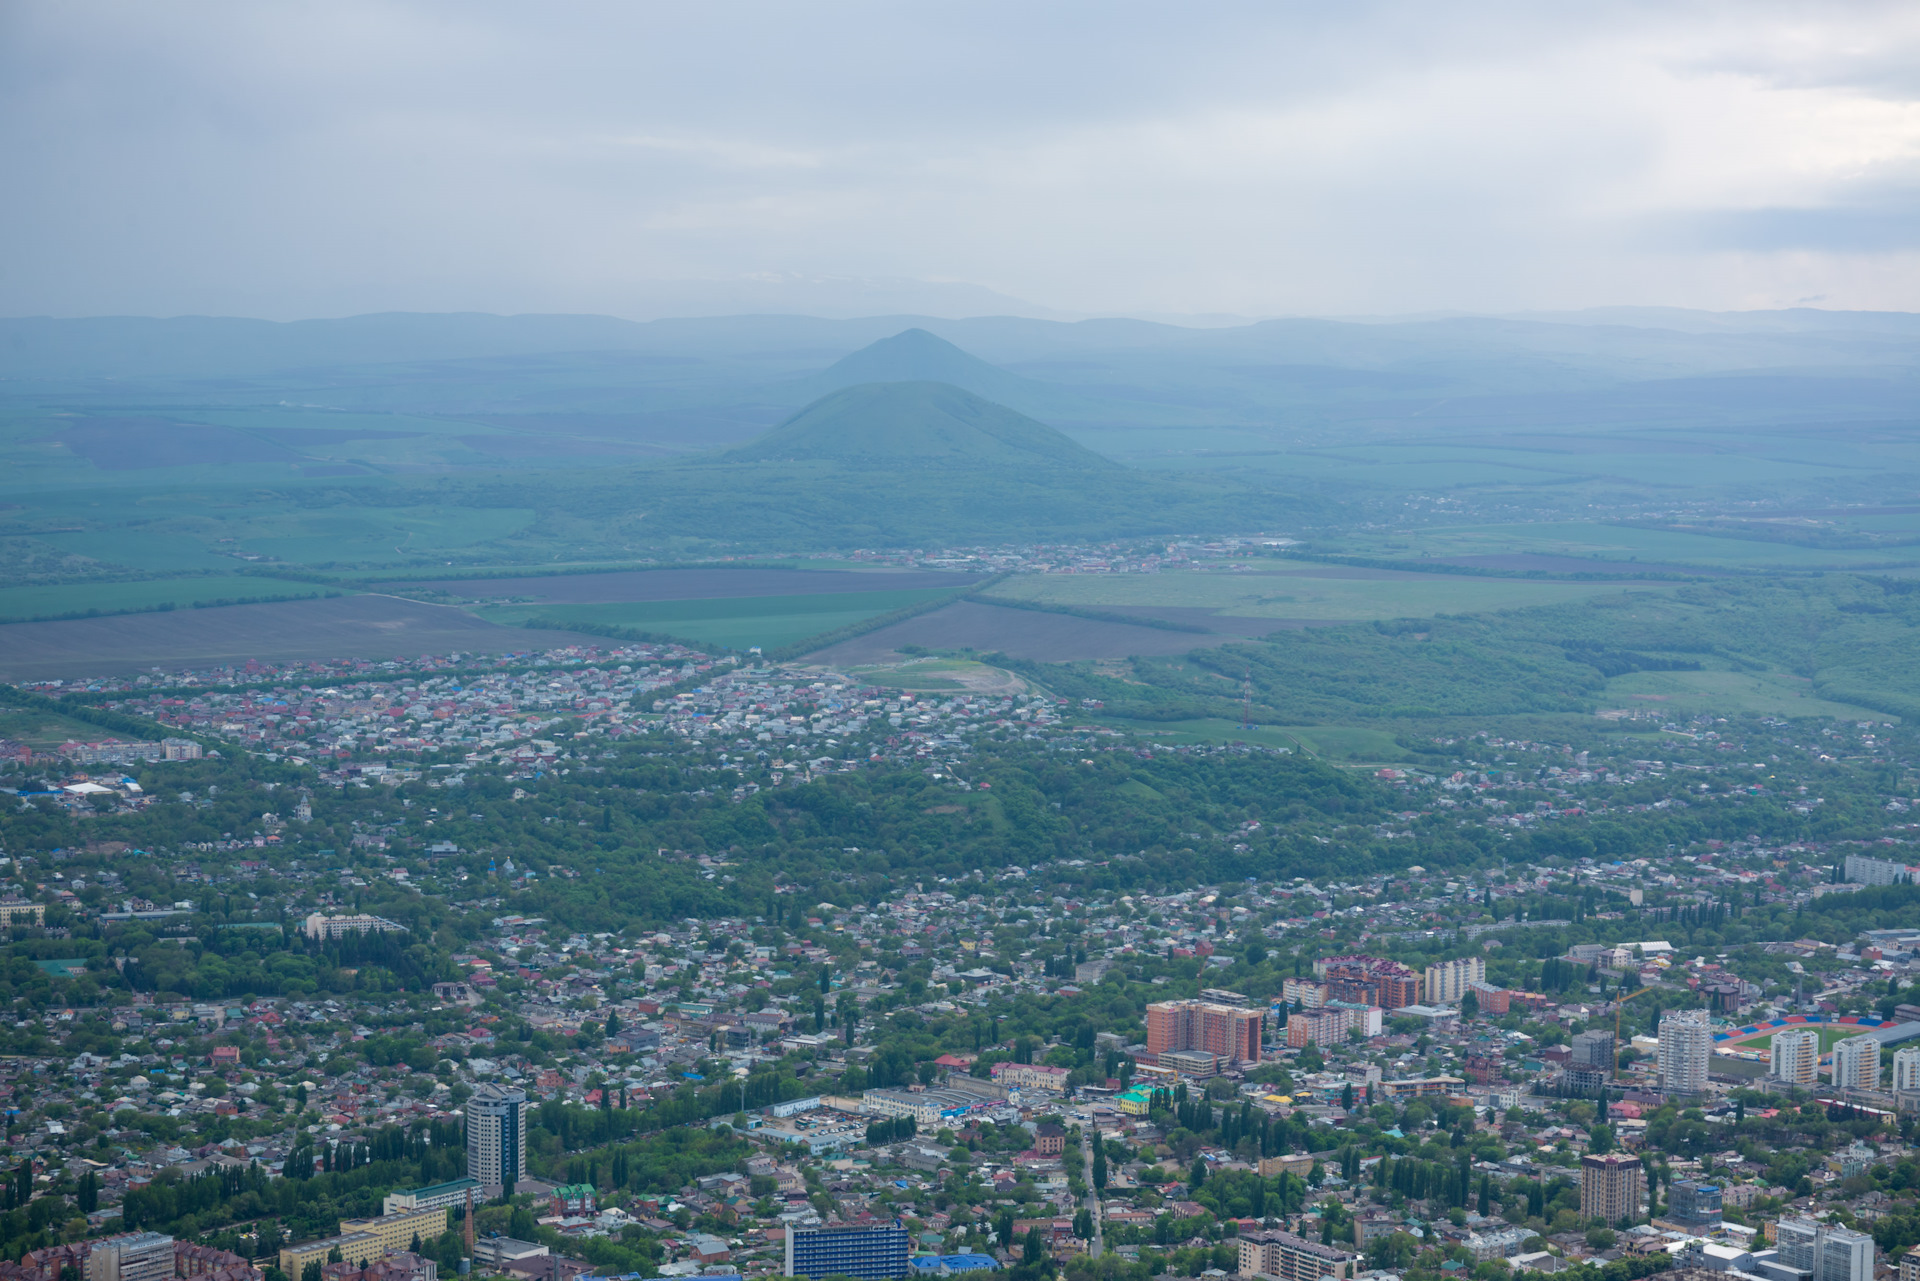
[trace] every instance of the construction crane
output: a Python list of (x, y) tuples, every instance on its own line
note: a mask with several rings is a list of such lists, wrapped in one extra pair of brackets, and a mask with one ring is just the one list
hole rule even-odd
[(1614, 1044), (1613, 1054), (1614, 1058), (1612, 1077), (1617, 1081), (1619, 1077), (1619, 1059), (1620, 1021), (1622, 1008), (1626, 1002), (1654, 990), (1650, 985), (1616, 999), (1615, 1006)]

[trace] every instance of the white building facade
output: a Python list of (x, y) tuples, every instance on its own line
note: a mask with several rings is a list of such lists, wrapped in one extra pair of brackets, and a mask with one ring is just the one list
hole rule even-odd
[(1659, 1024), (1659, 1074), (1662, 1091), (1675, 1094), (1697, 1094), (1705, 1091), (1712, 1049), (1711, 1031), (1704, 1011), (1686, 1011), (1666, 1014)]

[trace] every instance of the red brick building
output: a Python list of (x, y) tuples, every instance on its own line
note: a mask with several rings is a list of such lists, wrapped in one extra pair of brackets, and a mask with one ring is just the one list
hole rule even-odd
[(1315, 976), (1326, 983), (1329, 999), (1380, 1006), (1385, 1011), (1421, 1003), (1420, 974), (1409, 967), (1387, 959), (1364, 955), (1352, 955), (1315, 961)]
[(1200, 1000), (1178, 1000), (1147, 1005), (1148, 1052), (1155, 1055), (1170, 1051), (1201, 1050), (1235, 1061), (1259, 1061), (1264, 1013), (1258, 1009), (1237, 1007)]

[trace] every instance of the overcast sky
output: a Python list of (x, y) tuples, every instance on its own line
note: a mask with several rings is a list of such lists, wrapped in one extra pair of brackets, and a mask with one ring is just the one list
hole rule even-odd
[(637, 317), (751, 309), (977, 313), (1339, 315), (1653, 304), (1732, 309), (1794, 306), (1920, 310), (1920, 4), (1804, 3), (1207, 3), (782, 0), (771, 3), (233, 3), (0, 0), (0, 314), (328, 316), (381, 310), (582, 311)]

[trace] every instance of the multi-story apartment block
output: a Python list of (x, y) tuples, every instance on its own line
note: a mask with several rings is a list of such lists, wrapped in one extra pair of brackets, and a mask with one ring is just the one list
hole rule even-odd
[(1317, 1008), (1327, 1001), (1327, 989), (1325, 984), (1303, 978), (1289, 978), (1282, 983), (1282, 1000), (1289, 1005), (1304, 1009)]
[(44, 924), (46, 905), (17, 899), (0, 899), (0, 928), (10, 928), (15, 924), (39, 926)]
[(302, 928), (309, 938), (319, 940), (336, 940), (350, 933), (389, 932), (407, 932), (407, 927), (383, 918), (366, 914), (328, 916), (317, 912), (306, 917)]
[(1437, 963), (1424, 971), (1423, 980), (1425, 1003), (1433, 1005), (1453, 1005), (1461, 1001), (1473, 983), (1485, 981), (1485, 962), (1481, 956), (1470, 956)]
[(468, 1157), (468, 1177), (483, 1185), (501, 1189), (509, 1196), (525, 1175), (525, 1158), (527, 1098), (523, 1090), (487, 1083), (478, 1087), (465, 1105)]
[(173, 1237), (149, 1231), (112, 1236), (93, 1242), (86, 1263), (86, 1281), (166, 1281), (175, 1275), (175, 1243)]
[(1590, 1218), (1599, 1218), (1610, 1224), (1619, 1224), (1635, 1218), (1640, 1213), (1643, 1182), (1642, 1166), (1635, 1157), (1611, 1152), (1604, 1155), (1586, 1155), (1581, 1158), (1580, 1214)]
[(1325, 1007), (1300, 1011), (1290, 1016), (1286, 1028), (1288, 1047), (1299, 1048), (1309, 1045), (1336, 1045), (1345, 1043), (1349, 1033), (1355, 1025), (1353, 1011), (1343, 1007)]
[(466, 1206), (470, 1192), (473, 1200), (479, 1202), (486, 1200), (486, 1193), (476, 1179), (462, 1178), (405, 1192), (397, 1191), (388, 1193), (383, 1201), (382, 1214), (388, 1216), (415, 1210), (442, 1209)]
[(847, 1276), (862, 1281), (885, 1281), (906, 1276), (909, 1271), (909, 1240), (906, 1228), (896, 1223), (870, 1226), (788, 1226), (784, 1272), (787, 1277), (806, 1277), (818, 1281), (829, 1275)]
[(1884, 885), (1912, 882), (1920, 878), (1920, 869), (1898, 862), (1857, 854), (1849, 854), (1845, 860), (1845, 875), (1848, 882), (1859, 884)]
[(1572, 1092), (1582, 1095), (1596, 1094), (1604, 1088), (1615, 1067), (1614, 1039), (1610, 1031), (1596, 1028), (1581, 1032), (1572, 1038), (1571, 1055), (1566, 1068), (1567, 1085)]
[(1659, 1021), (1659, 1074), (1661, 1089), (1670, 1094), (1693, 1095), (1705, 1091), (1712, 1050), (1711, 1030), (1704, 1011), (1670, 1012)]
[(1892, 1085), (1896, 1094), (1920, 1094), (1920, 1046), (1898, 1049), (1893, 1056)]
[(1168, 1051), (1201, 1050), (1234, 1061), (1259, 1062), (1264, 1014), (1257, 1008), (1239, 1007), (1203, 1000), (1178, 1000), (1147, 1005), (1148, 1051), (1155, 1055)]
[(1317, 960), (1313, 963), (1315, 975), (1326, 983), (1329, 998), (1364, 1004), (1378, 1005), (1386, 1011), (1420, 1003), (1421, 989), (1420, 975), (1409, 967), (1387, 959), (1364, 955), (1351, 955)]
[(1832, 1057), (1832, 1081), (1835, 1089), (1860, 1090), (1877, 1090), (1880, 1082), (1881, 1056), (1881, 1043), (1872, 1035), (1860, 1035), (1842, 1040), (1835, 1045)]
[(1243, 1235), (1239, 1239), (1239, 1276), (1265, 1276), (1287, 1281), (1315, 1281), (1319, 1278), (1352, 1278), (1361, 1265), (1360, 1256), (1350, 1251), (1314, 1242), (1284, 1231), (1268, 1230)]
[(1773, 1035), (1770, 1045), (1770, 1075), (1780, 1081), (1806, 1087), (1816, 1085), (1820, 1057), (1818, 1028), (1802, 1026), (1783, 1029)]
[(1777, 1246), (1781, 1263), (1810, 1275), (1810, 1281), (1872, 1281), (1874, 1273), (1875, 1247), (1872, 1236), (1840, 1226), (1823, 1224), (1806, 1218), (1782, 1218), (1777, 1225)]
[(1673, 1182), (1669, 1190), (1668, 1198), (1669, 1204), (1668, 1217), (1693, 1229), (1705, 1229), (1717, 1226), (1722, 1222), (1724, 1205), (1722, 1188), (1716, 1184), (1687, 1180)]

